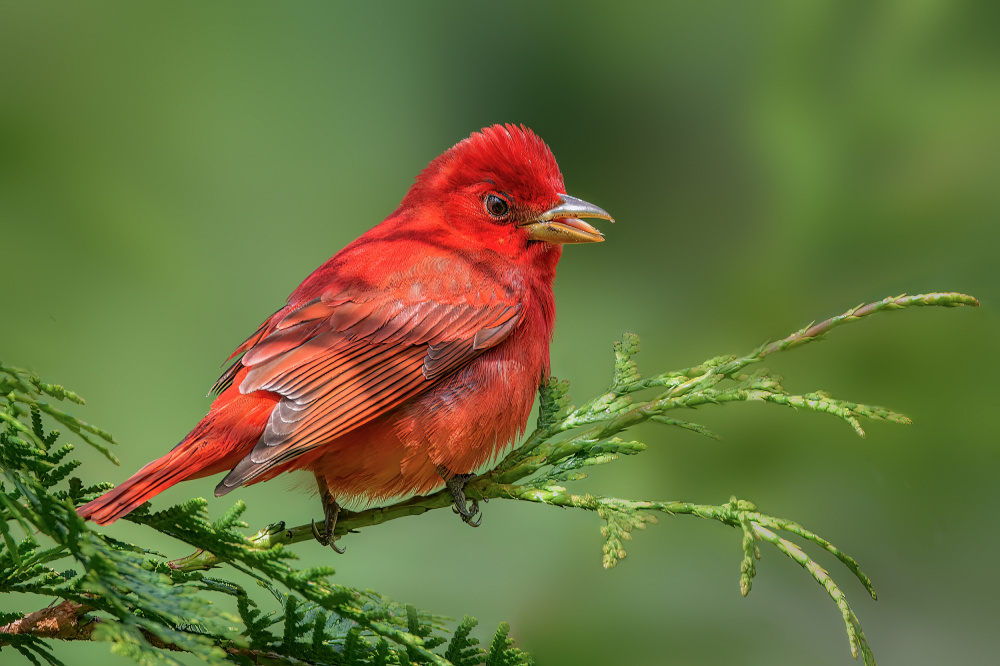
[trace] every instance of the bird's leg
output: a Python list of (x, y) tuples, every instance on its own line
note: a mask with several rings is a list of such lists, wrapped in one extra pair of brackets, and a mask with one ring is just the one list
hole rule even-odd
[(335, 543), (335, 538), (334, 533), (338, 517), (341, 510), (335, 499), (326, 486), (326, 481), (317, 476), (317, 481), (319, 486), (324, 512), (324, 532), (321, 534), (316, 525), (315, 520), (312, 521), (312, 531), (315, 538), (320, 544), (325, 546), (329, 545), (333, 550), (339, 554), (343, 554), (347, 548), (338, 548)]
[[(474, 499), (467, 499), (464, 492), (464, 488), (468, 481), (475, 478), (475, 474), (459, 474), (447, 476), (448, 472), (444, 467), (439, 467), (437, 471), (445, 480), (446, 486), (450, 491), (454, 499), (453, 511), (461, 516), (463, 522), (473, 527), (477, 527), (481, 524), (482, 516), (479, 509), (479, 502)], [(467, 507), (467, 501), (471, 503), (471, 509)], [(478, 513), (479, 519), (473, 520)]]

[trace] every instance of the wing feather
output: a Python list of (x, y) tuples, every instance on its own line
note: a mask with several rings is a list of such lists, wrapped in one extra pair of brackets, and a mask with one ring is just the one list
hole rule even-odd
[(423, 392), (511, 334), (520, 319), (522, 305), (512, 299), (483, 303), (476, 298), (456, 303), (388, 301), (367, 294), (337, 294), (314, 299), (285, 314), (272, 316), (242, 347), (243, 357), (237, 364), (249, 368), (238, 389), (243, 393), (266, 389), (281, 396), (256, 447), (218, 485), (215, 493), (220, 496), (264, 473), (351, 430)]

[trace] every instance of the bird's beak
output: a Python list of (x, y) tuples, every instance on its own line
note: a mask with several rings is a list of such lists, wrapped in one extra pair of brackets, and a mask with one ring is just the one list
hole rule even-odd
[(522, 225), (527, 231), (531, 240), (548, 242), (558, 244), (600, 242), (605, 239), (599, 230), (580, 219), (584, 217), (606, 219), (613, 222), (613, 218), (604, 210), (587, 202), (562, 193), (560, 203), (536, 218)]

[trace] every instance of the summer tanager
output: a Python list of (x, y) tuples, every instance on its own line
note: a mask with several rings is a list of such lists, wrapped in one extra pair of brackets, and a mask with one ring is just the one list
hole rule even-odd
[(477, 508), (466, 506), (464, 482), (498, 462), (524, 430), (539, 382), (547, 377), (555, 314), (553, 284), (562, 244), (602, 241), (603, 235), (580, 217), (612, 219), (605, 210), (566, 194), (562, 175), (548, 146), (524, 126), (498, 125), (478, 131), (434, 160), (418, 177), (396, 211), (320, 266), (229, 358), (240, 356), (215, 384), (218, 396), (201, 422), (168, 454), (147, 464), (121, 485), (78, 509), (80, 515), (102, 524), (112, 523), (177, 482), (229, 471), (215, 490), (216, 497), (295, 469), (315, 473), (326, 516), (324, 531), (313, 528), (319, 542), (331, 545), (338, 512), (385, 505), (450, 487), (463, 520), (472, 524)]

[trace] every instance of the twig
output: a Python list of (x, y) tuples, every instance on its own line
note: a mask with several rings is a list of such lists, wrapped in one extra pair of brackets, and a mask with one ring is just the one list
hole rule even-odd
[[(796, 396), (786, 394), (776, 379), (767, 376), (749, 377), (738, 373), (771, 354), (816, 340), (840, 325), (854, 322), (881, 312), (921, 306), (978, 306), (980, 302), (971, 296), (954, 292), (895, 296), (853, 308), (843, 314), (804, 328), (776, 342), (764, 344), (744, 357), (720, 357), (691, 368), (642, 379), (629, 359), (619, 354), (620, 373), (609, 391), (551, 423), (541, 424), (513, 451), (493, 469), (468, 484), (466, 494), (477, 500), (500, 498), (529, 500), (530, 493), (511, 492), (512, 484), (529, 477), (545, 467), (590, 449), (635, 425), (650, 420), (713, 434), (704, 427), (663, 417), (663, 413), (677, 408), (749, 400), (767, 401), (813, 411), (831, 413), (845, 420), (860, 434), (864, 434), (857, 420), (859, 416), (902, 423), (910, 422), (905, 416), (880, 408), (837, 400), (822, 392)], [(451, 493), (443, 490), (429, 496), (417, 497), (395, 505), (341, 514), (335, 532), (340, 535), (400, 518), (417, 515), (452, 505)], [(287, 529), (283, 522), (265, 527), (249, 538), (248, 547), (265, 550), (313, 539), (311, 523)], [(181, 571), (206, 570), (226, 560), (201, 550), (169, 563), (170, 568)], [(633, 404), (628, 394), (653, 387), (665, 387), (665, 391), (649, 401)], [(567, 440), (552, 442), (553, 436), (585, 425), (593, 425)], [(728, 390), (715, 390), (723, 379), (743, 381)], [(648, 504), (672, 506), (673, 502), (653, 502)]]
[[(47, 607), (29, 614), (4, 626), (0, 626), (0, 634), (15, 635), (28, 635), (33, 637), (68, 641), (93, 640), (93, 632), (103, 622), (101, 618), (88, 615), (95, 608), (70, 600), (65, 600), (59, 604)], [(274, 652), (233, 647), (226, 647), (226, 652), (231, 655), (248, 659), (254, 664), (281, 666), (311, 666), (311, 662), (282, 655)], [(165, 642), (151, 632), (140, 628), (143, 637), (153, 648), (177, 652), (188, 652), (175, 644)], [(11, 643), (0, 639), (0, 647)]]

